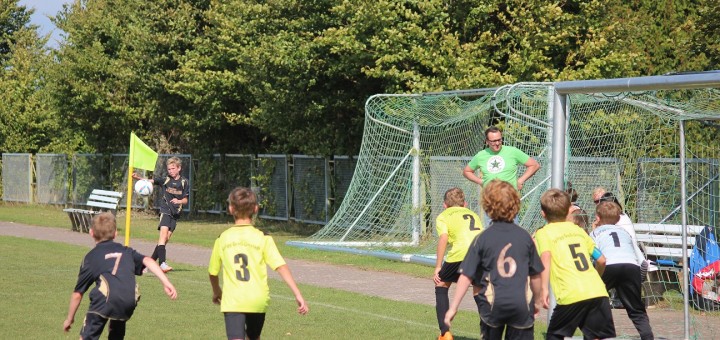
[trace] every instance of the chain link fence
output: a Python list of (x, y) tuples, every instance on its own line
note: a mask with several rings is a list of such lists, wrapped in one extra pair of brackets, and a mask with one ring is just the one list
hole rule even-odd
[[(337, 156), (329, 158), (295, 155), (262, 154), (258, 155), (232, 154), (215, 154), (208, 158), (194, 159), (190, 154), (172, 155), (160, 154), (153, 173), (138, 169), (134, 171), (145, 177), (166, 177), (166, 160), (174, 155), (182, 161), (182, 176), (188, 179), (191, 190), (186, 213), (196, 213), (225, 214), (227, 195), (236, 186), (252, 187), (258, 195), (261, 208), (259, 217), (266, 219), (289, 220), (312, 224), (324, 224), (332, 217), (342, 201), (350, 185), (357, 161), (357, 157)], [(2, 157), (1, 189), (3, 202), (51, 204), (69, 206), (83, 206), (93, 189), (102, 189), (127, 193), (128, 154), (77, 154), (70, 156), (63, 154), (26, 154), (4, 153)], [(154, 195), (148, 198), (133, 195), (132, 208), (153, 209), (161, 198), (159, 191), (155, 191)], [(126, 208), (128, 203), (124, 197), (118, 206)]]

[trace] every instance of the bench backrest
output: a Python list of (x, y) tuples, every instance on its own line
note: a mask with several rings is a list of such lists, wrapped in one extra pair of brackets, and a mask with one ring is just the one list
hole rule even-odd
[(119, 192), (96, 189), (94, 189), (88, 199), (86, 206), (102, 209), (112, 210), (116, 210), (120, 199), (122, 198), (122, 194)]
[[(643, 244), (646, 254), (650, 259), (681, 259), (682, 255), (682, 234), (683, 226), (674, 224), (659, 224), (637, 223), (633, 225), (636, 232), (637, 241)], [(695, 244), (696, 236), (703, 230), (704, 226), (694, 225), (687, 225), (687, 247), (689, 255)]]

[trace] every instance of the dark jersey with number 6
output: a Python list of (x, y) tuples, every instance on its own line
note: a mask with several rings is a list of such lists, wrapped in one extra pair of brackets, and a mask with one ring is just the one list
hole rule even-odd
[(528, 281), (529, 276), (540, 274), (544, 268), (532, 239), (527, 231), (513, 223), (492, 221), (488, 228), (474, 239), (461, 266), (462, 274), (473, 279), (475, 285), (479, 286), (481, 290), (478, 296), (480, 301), (479, 309), (482, 320), (492, 327), (507, 325), (517, 328), (527, 328), (533, 325), (534, 307)]
[(90, 304), (88, 312), (97, 314), (105, 318), (119, 320), (128, 320), (132, 315), (137, 304), (138, 296), (135, 275), (142, 275), (144, 256), (133, 249), (109, 240), (97, 244), (84, 258), (79, 273), (77, 282), (74, 291), (81, 294), (85, 293), (93, 283), (97, 284), (90, 293)]
[(279, 267), (286, 264), (279, 252), (272, 238), (251, 225), (235, 225), (222, 233), (215, 242), (208, 267), (209, 275), (218, 276), (222, 272), (223, 287), (222, 287), (221, 312), (265, 313), (269, 300), (269, 289), (267, 281), (267, 265), (275, 270)]

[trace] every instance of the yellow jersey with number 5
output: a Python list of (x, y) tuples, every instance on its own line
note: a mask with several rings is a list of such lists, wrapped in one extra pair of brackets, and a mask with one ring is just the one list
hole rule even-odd
[(592, 264), (592, 254), (596, 244), (585, 231), (571, 222), (555, 222), (548, 224), (536, 231), (535, 236), (538, 252), (541, 256), (545, 252), (551, 252), (550, 275), (550, 284), (558, 305), (566, 305), (585, 300), (598, 297), (608, 296), (604, 283)]

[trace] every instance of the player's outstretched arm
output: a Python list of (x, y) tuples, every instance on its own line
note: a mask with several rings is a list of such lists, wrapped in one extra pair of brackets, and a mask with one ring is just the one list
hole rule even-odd
[(219, 304), (221, 303), (222, 295), (222, 290), (219, 283), (219, 277), (215, 275), (209, 275), (209, 278), (213, 292), (212, 301), (215, 304)]
[(438, 285), (442, 282), (439, 276), (439, 273), (441, 269), (447, 245), (448, 239), (448, 233), (444, 233), (439, 236), (438, 243), (436, 249), (436, 265), (434, 271), (433, 280), (436, 285)]
[(546, 309), (549, 308), (549, 283), (551, 260), (552, 256), (550, 251), (546, 251), (541, 254), (541, 261), (544, 267), (544, 271), (540, 274), (541, 276), (541, 297), (542, 307)]
[(82, 294), (74, 291), (71, 295), (69, 304), (68, 313), (66, 318), (63, 324), (63, 331), (68, 332), (74, 322), (74, 318), (83, 296)]
[(530, 288), (533, 294), (535, 310), (535, 314), (539, 313), (540, 309), (544, 308), (544, 305), (542, 293), (542, 274), (538, 274), (530, 276)]
[(286, 264), (276, 268), (276, 271), (282, 278), (291, 290), (295, 296), (296, 301), (298, 305), (297, 312), (302, 315), (309, 313), (309, 308), (296, 284), (288, 266)]
[(457, 313), (460, 304), (463, 298), (466, 294), (468, 289), (471, 284), (471, 280), (467, 275), (461, 274), (458, 279), (457, 284), (453, 298), (451, 302), (448, 310), (445, 315), (444, 322), (448, 327), (451, 327), (451, 323)]
[(604, 272), (604, 270), (606, 266), (606, 258), (603, 256), (605, 255), (601, 255), (596, 261), (595, 267), (599, 275), (602, 276)]
[(163, 285), (166, 294), (169, 298), (173, 300), (177, 298), (177, 292), (175, 288), (169, 280), (168, 278), (159, 266), (156, 261), (149, 257), (144, 257), (143, 263), (148, 269), (151, 272), (160, 280)]

